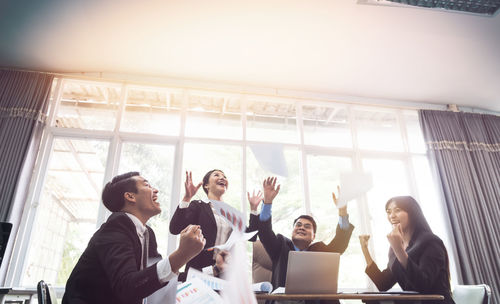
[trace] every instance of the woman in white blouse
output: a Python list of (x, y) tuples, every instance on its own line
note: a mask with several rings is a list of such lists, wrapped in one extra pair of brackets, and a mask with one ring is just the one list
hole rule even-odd
[[(232, 231), (230, 224), (213, 209), (211, 201), (223, 201), (223, 197), (228, 186), (228, 181), (223, 171), (218, 169), (214, 169), (206, 173), (202, 182), (195, 186), (192, 181), (192, 172), (186, 172), (185, 191), (184, 197), (177, 208), (170, 221), (170, 232), (173, 234), (178, 234), (186, 227), (191, 224), (200, 226), (206, 239), (205, 249), (225, 243), (229, 237)], [(191, 267), (200, 270), (208, 266), (214, 266), (217, 258), (218, 261), (222, 260), (217, 251), (211, 251), (203, 250), (200, 254), (191, 260), (186, 266), (185, 273), (179, 276), (179, 280), (184, 281), (187, 270)], [(201, 186), (208, 196), (208, 202), (201, 200), (191, 200)], [(250, 201), (258, 200), (262, 200), (262, 194), (260, 192), (248, 197)], [(257, 223), (250, 222), (247, 232), (257, 230)], [(215, 266), (212, 271), (217, 277), (220, 273), (220, 269)]]

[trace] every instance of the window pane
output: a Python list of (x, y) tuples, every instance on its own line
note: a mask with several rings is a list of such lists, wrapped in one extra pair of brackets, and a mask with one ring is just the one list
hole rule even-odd
[(386, 202), (392, 197), (402, 195), (410, 195), (407, 173), (404, 162), (399, 160), (377, 159), (364, 159), (363, 164), (364, 171), (372, 173), (373, 183), (373, 188), (367, 193), (368, 207), (370, 213), (371, 223), (371, 235), (370, 242), (373, 242), (375, 253), (374, 259), (380, 268), (384, 268), (387, 264), (389, 245), (386, 235), (390, 232), (392, 228), (386, 216), (385, 207)]
[[(337, 225), (339, 220), (338, 211), (333, 201), (332, 196), (333, 190), (338, 196), (337, 187), (340, 183), (340, 174), (346, 172), (352, 171), (352, 159), (347, 157), (323, 156), (307, 155), (311, 206), (313, 215), (317, 222), (318, 228), (315, 241), (322, 241), (327, 244), (332, 240), (335, 235)], [(358, 242), (358, 231), (360, 227), (359, 221), (360, 217), (356, 202), (353, 201), (348, 204), (349, 222), (356, 227), (346, 251), (341, 257), (339, 276), (339, 287), (344, 288), (351, 287), (358, 288), (363, 287), (365, 280), (360, 280), (360, 274), (364, 273), (365, 266), (362, 262), (364, 259), (360, 247), (356, 245)]]
[(57, 137), (54, 141), (47, 173), (37, 209), (37, 215), (32, 232), (32, 236), (24, 274), (21, 281), (21, 286), (34, 286), (41, 278), (58, 286), (64, 286), (69, 275), (92, 235), (96, 229), (96, 221), (102, 188), (104, 172), (108, 150), (108, 142), (84, 140), (75, 140)]
[(416, 198), (419, 203), (426, 218), (433, 232), (441, 238), (448, 249), (448, 253), (450, 260), (450, 268), (452, 284), (457, 284), (457, 280), (458, 276), (456, 271), (455, 260), (450, 248), (453, 248), (453, 241), (450, 237), (447, 227), (447, 218), (445, 202), (440, 200), (440, 196), (438, 192), (439, 183), (435, 183), (436, 179), (432, 174), (431, 168), (429, 162), (426, 156), (416, 156), (412, 158), (418, 190), (418, 198)]
[[(195, 185), (202, 182), (203, 176), (209, 171), (213, 169), (218, 169), (224, 172), (228, 181), (228, 185), (227, 190), (223, 197), (223, 201), (239, 210), (242, 210), (241, 194), (242, 188), (241, 176), (242, 176), (241, 170), (242, 148), (239, 146), (219, 145), (197, 144), (188, 143), (184, 147), (184, 158), (182, 180), (181, 199), (185, 192), (184, 188), (185, 170), (192, 171), (193, 182)], [(207, 196), (201, 187), (192, 199), (207, 200)]]
[(408, 144), (410, 152), (419, 153), (426, 153), (426, 148), (423, 136), (419, 122), (418, 113), (415, 111), (404, 111), (403, 115), (406, 125), (408, 136)]
[(383, 112), (377, 109), (356, 109), (354, 112), (357, 129), (357, 135), (359, 148), (368, 150), (389, 151), (403, 151), (403, 144), (399, 124), (396, 113), (387, 111)]
[(186, 119), (186, 128), (185, 132), (186, 136), (191, 137), (221, 138), (226, 139), (242, 139), (241, 108), (241, 104), (239, 99), (227, 97), (218, 97), (195, 95), (189, 95), (189, 102), (188, 111)]
[(302, 109), (303, 114), (304, 136), (304, 144), (322, 146), (333, 147), (352, 148), (352, 138), (347, 109), (343, 106), (333, 107), (307, 106), (303, 106)]
[(265, 141), (285, 143), (298, 143), (298, 136), (296, 122), (296, 114), (295, 105), (291, 103), (280, 103), (256, 101), (249, 101), (247, 107), (247, 139), (255, 141)]
[(350, 172), (352, 166), (351, 159), (347, 157), (321, 156), (315, 155), (308, 155), (307, 159), (308, 163), (309, 189), (312, 213), (316, 220), (318, 225), (316, 240), (329, 242), (335, 233), (336, 225), (338, 222), (338, 213), (332, 198), (333, 190), (338, 196), (337, 185), (340, 185), (340, 174), (344, 172)]
[(168, 91), (149, 88), (132, 88), (128, 90), (125, 110), (120, 128), (122, 131), (168, 135), (178, 136), (180, 128), (180, 113), (182, 102), (182, 96)]
[(169, 213), (171, 198), (173, 163), (175, 150), (174, 146), (133, 143), (123, 143), (122, 147), (119, 170), (119, 174), (125, 173), (131, 171), (137, 171), (150, 182), (152, 186), (159, 190), (158, 195), (158, 200), (162, 210), (161, 214), (151, 218), (148, 224), (154, 229), (158, 244), (159, 252), (164, 256), (167, 251), (167, 240), (169, 232)]
[[(285, 149), (284, 154), (288, 172), (288, 178), (278, 176), (278, 184), (281, 185), (279, 193), (273, 201), (272, 215), (273, 221), (273, 229), (276, 233), (280, 233), (290, 238), (293, 226), (293, 220), (300, 215), (305, 213), (303, 198), (302, 184), (301, 175), (299, 170), (300, 158), (300, 154), (298, 150), (292, 149)], [(270, 176), (276, 176), (258, 165), (257, 160), (249, 147), (247, 150), (247, 188), (250, 193), (256, 190), (262, 190), (262, 184), (264, 179)], [(244, 202), (248, 205), (248, 201)]]
[(98, 130), (114, 130), (116, 119), (121, 92), (120, 86), (113, 85), (86, 83), (87, 82), (66, 81), (63, 90), (61, 101), (55, 121), (55, 126), (66, 128), (76, 128)]

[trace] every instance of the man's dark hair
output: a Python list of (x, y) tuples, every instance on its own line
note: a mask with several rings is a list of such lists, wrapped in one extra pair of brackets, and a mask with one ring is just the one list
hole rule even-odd
[(205, 193), (208, 194), (208, 190), (204, 187), (208, 184), (210, 176), (213, 172), (218, 171), (222, 172), (223, 174), (225, 173), (221, 170), (217, 169), (213, 169), (213, 170), (208, 171), (203, 178), (202, 185), (202, 187)]
[(141, 175), (139, 172), (128, 172), (114, 177), (111, 182), (108, 182), (105, 186), (102, 193), (102, 199), (103, 203), (107, 209), (113, 212), (121, 211), (125, 204), (124, 195), (125, 192), (132, 192), (137, 193), (136, 180), (132, 178), (132, 177)]
[(309, 220), (312, 224), (313, 225), (313, 229), (314, 233), (316, 233), (317, 227), (317, 225), (313, 217), (308, 215), (301, 215), (295, 219), (293, 223), (295, 225), (298, 220), (302, 218)]

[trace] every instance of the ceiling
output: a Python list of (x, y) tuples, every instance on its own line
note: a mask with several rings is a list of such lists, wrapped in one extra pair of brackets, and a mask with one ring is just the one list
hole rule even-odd
[(62, 73), (99, 72), (141, 76), (150, 76), (269, 88), (278, 88), (374, 99), (437, 104), (454, 104), (500, 112), (500, 15), (489, 17), (410, 7), (363, 5), (354, 0), (265, 0), (241, 1), (237, 0), (183, 1), (152, 0), (146, 1), (118, 0), (37, 0), (0, 0), (0, 67), (13, 67)]

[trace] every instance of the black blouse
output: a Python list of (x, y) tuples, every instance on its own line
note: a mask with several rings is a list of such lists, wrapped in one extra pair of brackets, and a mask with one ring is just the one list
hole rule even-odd
[(413, 236), (406, 250), (408, 257), (408, 261), (406, 269), (400, 264), (391, 248), (389, 251), (389, 260), (387, 268), (381, 272), (375, 263), (368, 265), (365, 271), (380, 291), (385, 291), (389, 289), (397, 282), (404, 291), (415, 291), (424, 294), (440, 294), (444, 296), (444, 301), (428, 302), (429, 304), (433, 303), (454, 304), (451, 294), (449, 275), (449, 263), (446, 249), (441, 239), (432, 233), (423, 232)]

